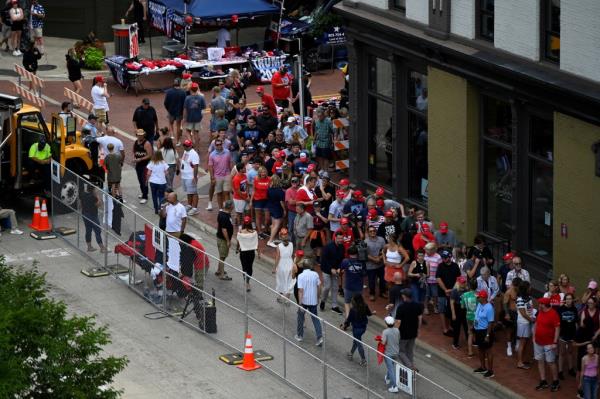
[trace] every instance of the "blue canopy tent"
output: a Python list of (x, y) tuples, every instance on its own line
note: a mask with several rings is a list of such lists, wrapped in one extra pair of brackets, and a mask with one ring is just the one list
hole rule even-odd
[[(262, 0), (192, 0), (187, 7), (187, 13), (202, 20), (228, 19), (233, 15), (237, 15), (239, 18), (270, 14), (278, 14), (281, 9), (277, 6), (273, 5), (270, 1)], [(182, 14), (184, 13), (184, 0), (160, 0), (166, 7)]]

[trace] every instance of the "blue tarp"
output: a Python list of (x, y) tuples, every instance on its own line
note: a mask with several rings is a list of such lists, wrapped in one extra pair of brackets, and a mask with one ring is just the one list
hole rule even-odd
[[(240, 17), (247, 17), (255, 15), (276, 14), (280, 12), (280, 8), (270, 3), (270, 1), (264, 0), (193, 0), (187, 7), (187, 12), (197, 18), (204, 20), (208, 20), (220, 18), (224, 19), (228, 19), (233, 15)], [(184, 13), (184, 0), (158, 0), (168, 7), (179, 13)]]

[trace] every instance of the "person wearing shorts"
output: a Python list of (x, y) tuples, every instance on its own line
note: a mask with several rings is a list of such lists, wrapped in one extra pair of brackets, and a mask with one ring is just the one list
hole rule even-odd
[(99, 75), (94, 78), (94, 85), (91, 91), (91, 95), (93, 102), (93, 113), (97, 118), (99, 123), (109, 125), (109, 117), (108, 115), (109, 107), (107, 99), (111, 96), (108, 94), (107, 84), (103, 76)]
[(233, 225), (231, 219), (231, 212), (234, 206), (233, 201), (228, 200), (223, 204), (223, 209), (219, 211), (217, 218), (217, 244), (219, 255), (219, 262), (217, 271), (214, 275), (223, 280), (231, 280), (224, 268), (224, 262), (228, 256), (231, 245), (231, 241), (233, 237)]
[(203, 115), (203, 111), (206, 107), (205, 99), (200, 91), (197, 83), (191, 83), (191, 93), (186, 98), (184, 102), (183, 113), (183, 119), (187, 133), (189, 134), (195, 147), (197, 147), (199, 139), (198, 135), (200, 131)]
[[(539, 308), (537, 315), (534, 337), (534, 357), (538, 364), (538, 369), (540, 377), (540, 382), (535, 390), (542, 390), (548, 388), (553, 392), (559, 391), (560, 386), (558, 376), (558, 370), (556, 362), (557, 356), (558, 342), (560, 330), (560, 317), (556, 311), (552, 308), (550, 298), (541, 298), (538, 300)], [(546, 377), (546, 364), (550, 369), (553, 383), (549, 386)]]
[(230, 176), (232, 165), (232, 160), (231, 155), (228, 149), (224, 149), (224, 143), (222, 139), (218, 138), (215, 141), (215, 150), (212, 151), (209, 156), (208, 166), (211, 182), (207, 210), (212, 212), (212, 202), (214, 194), (217, 194), (218, 208), (223, 209), (223, 202), (229, 198), (229, 194), (231, 190), (231, 185)]
[(186, 93), (181, 87), (181, 78), (174, 78), (173, 86), (166, 91), (163, 103), (168, 115), (169, 126), (171, 132), (175, 132), (175, 145), (180, 146), (182, 122), (183, 116), (183, 110), (186, 97)]
[(241, 226), (242, 220), (248, 206), (248, 186), (247, 177), (245, 171), (245, 165), (241, 162), (237, 164), (235, 168), (237, 172), (232, 179), (232, 184), (234, 207), (236, 213), (238, 226)]
[(532, 325), (534, 321), (533, 308), (533, 304), (530, 295), (530, 284), (526, 281), (522, 281), (517, 289), (516, 308), (517, 312), (516, 327), (516, 336), (518, 340), (517, 359), (517, 368), (526, 370), (530, 368), (523, 360), (524, 353), (531, 339), (532, 331)]
[(480, 367), (474, 370), (475, 373), (480, 373), (486, 378), (490, 378), (494, 377), (493, 364), (493, 354), (491, 349), (494, 341), (493, 330), (495, 318), (494, 306), (488, 302), (488, 292), (485, 290), (479, 290), (476, 295), (479, 302), (475, 310), (474, 329), (474, 334), (475, 342), (478, 347), (480, 364)]

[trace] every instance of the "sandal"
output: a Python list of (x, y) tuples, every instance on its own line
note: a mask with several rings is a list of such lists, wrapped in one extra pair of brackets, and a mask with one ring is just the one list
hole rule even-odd
[(220, 275), (217, 277), (221, 280), (226, 281), (231, 281), (232, 279), (231, 277), (226, 274), (222, 275)]

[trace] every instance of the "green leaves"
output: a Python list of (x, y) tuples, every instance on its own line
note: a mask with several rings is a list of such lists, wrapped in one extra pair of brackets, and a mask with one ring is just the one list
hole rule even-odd
[(121, 392), (110, 387), (115, 375), (125, 368), (127, 362), (126, 358), (110, 356), (102, 357), (102, 347), (111, 342), (106, 326), (97, 326), (93, 317), (68, 316), (65, 303), (48, 298), (48, 287), (44, 276), (37, 269), (13, 268), (6, 265), (4, 257), (0, 256), (0, 397), (41, 398), (103, 398), (109, 399), (121, 397)]
[(102, 50), (95, 47), (87, 47), (84, 51), (84, 56), (85, 68), (93, 70), (99, 70), (103, 68), (104, 62), (104, 55)]

